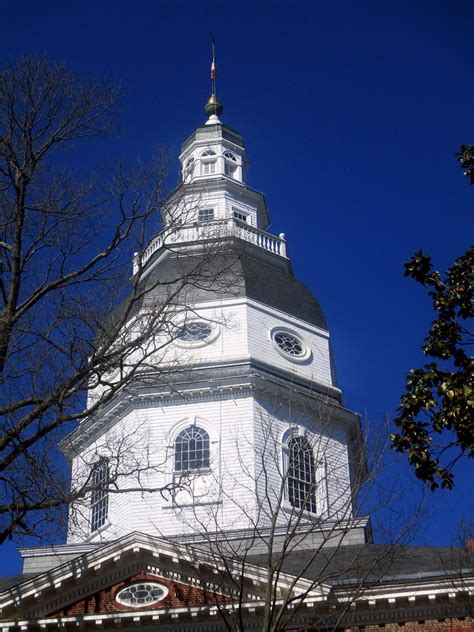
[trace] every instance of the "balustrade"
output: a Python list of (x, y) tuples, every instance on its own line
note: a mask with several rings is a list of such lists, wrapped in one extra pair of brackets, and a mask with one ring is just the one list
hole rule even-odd
[[(152, 240), (142, 254), (141, 263), (143, 267), (154, 253), (164, 246), (178, 244), (188, 243), (196, 241), (206, 241), (221, 237), (236, 237), (280, 256), (286, 258), (286, 242), (284, 233), (276, 236), (251, 226), (243, 221), (233, 218), (184, 225), (179, 227), (166, 228)], [(138, 252), (134, 258), (134, 274), (138, 269)]]

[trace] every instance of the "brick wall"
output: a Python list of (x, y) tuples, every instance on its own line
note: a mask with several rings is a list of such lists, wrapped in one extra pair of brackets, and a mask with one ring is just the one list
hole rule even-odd
[[(156, 582), (167, 586), (169, 592), (167, 596), (158, 603), (147, 606), (140, 606), (138, 610), (158, 610), (166, 608), (190, 607), (208, 604), (211, 605), (217, 603), (217, 597), (211, 593), (207, 593), (199, 588), (143, 573), (139, 573), (105, 590), (100, 591), (52, 614), (51, 616), (68, 616), (88, 614), (104, 614), (129, 611), (133, 612), (134, 608), (120, 604), (115, 599), (116, 594), (123, 588), (135, 582), (147, 581)], [(224, 601), (225, 597), (220, 597), (220, 602)]]

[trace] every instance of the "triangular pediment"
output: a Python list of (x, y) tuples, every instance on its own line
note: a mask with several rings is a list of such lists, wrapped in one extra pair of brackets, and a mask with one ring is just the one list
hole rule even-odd
[[(208, 552), (140, 533), (131, 533), (118, 540), (104, 545), (0, 593), (0, 618), (1, 622), (22, 620), (39, 622), (66, 621), (76, 618), (91, 620), (99, 618), (111, 618), (115, 623), (122, 618), (153, 615), (153, 618), (190, 616), (199, 618), (212, 615), (217, 609), (231, 607), (236, 597), (235, 589), (237, 576), (241, 587), (240, 596), (249, 608), (255, 608), (263, 599), (266, 582), (265, 568), (245, 564), (243, 574), (241, 564), (228, 560), (212, 560)], [(312, 587), (304, 581), (282, 573), (278, 580), (278, 590), (284, 596), (289, 590), (315, 600), (325, 600), (330, 590), (325, 586)]]

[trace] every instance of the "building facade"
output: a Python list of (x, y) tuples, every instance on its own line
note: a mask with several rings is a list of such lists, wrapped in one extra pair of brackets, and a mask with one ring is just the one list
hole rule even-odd
[[(4, 630), (68, 627), (157, 627), (165, 629), (322, 629), (410, 625), (469, 630), (472, 565), (469, 552), (376, 545), (372, 542), (369, 517), (360, 514), (357, 495), (367, 476), (359, 417), (343, 407), (342, 393), (337, 383), (327, 322), (315, 297), (294, 277), (284, 234), (268, 233), (269, 215), (264, 196), (246, 184), (248, 161), (242, 136), (219, 120), (223, 110), (214, 93), (206, 107), (207, 121), (184, 141), (180, 158), (182, 182), (162, 207), (163, 228), (134, 259), (132, 273), (143, 298), (130, 317), (125, 335), (139, 337), (141, 319), (157, 312), (164, 315), (154, 335), (136, 350), (137, 358), (147, 355), (139, 374), (92, 418), (84, 420), (61, 445), (72, 467), (72, 485), (90, 484), (86, 498), (71, 507), (66, 545), (25, 549), (23, 575), (0, 582), (0, 624)], [(89, 399), (100, 397), (102, 385), (90, 389)]]

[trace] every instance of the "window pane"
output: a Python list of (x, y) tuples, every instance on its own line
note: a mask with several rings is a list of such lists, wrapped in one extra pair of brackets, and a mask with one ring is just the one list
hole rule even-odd
[(202, 161), (202, 165), (201, 170), (203, 175), (209, 175), (215, 173), (216, 167), (216, 160), (214, 159), (208, 160), (210, 159), (205, 159), (207, 160)]
[(178, 434), (175, 443), (175, 470), (179, 472), (184, 472), (196, 469), (208, 468), (210, 459), (209, 454), (209, 436), (207, 432), (201, 428), (196, 426), (190, 426)]
[(234, 177), (234, 176), (236, 172), (237, 166), (234, 164), (226, 161), (225, 164), (225, 175), (229, 176), (230, 177)]
[(240, 211), (234, 209), (233, 212), (233, 216), (234, 218), (247, 223), (248, 221), (248, 215)]
[(91, 532), (95, 531), (106, 523), (108, 512), (108, 491), (107, 486), (109, 479), (109, 466), (106, 459), (102, 459), (93, 466), (91, 474), (91, 484), (93, 487), (91, 494)]
[(198, 214), (198, 219), (200, 222), (211, 221), (214, 219), (214, 210), (212, 209), (199, 209)]
[(135, 607), (142, 605), (150, 605), (156, 603), (164, 598), (168, 592), (166, 587), (150, 582), (144, 583), (134, 584), (119, 591), (116, 596), (116, 599), (118, 603)]
[(273, 337), (275, 342), (282, 351), (292, 356), (301, 356), (304, 354), (304, 350), (302, 342), (295, 336), (286, 332), (280, 332), (275, 333)]
[(292, 437), (288, 443), (288, 498), (291, 505), (296, 508), (301, 508), (314, 513), (316, 512), (316, 508), (315, 485), (316, 485), (314, 459), (313, 452), (310, 445), (304, 437)]
[(211, 324), (205, 322), (200, 321), (188, 323), (182, 326), (177, 335), (178, 339), (183, 342), (190, 342), (190, 343), (203, 341), (207, 339), (212, 333), (212, 328)]

